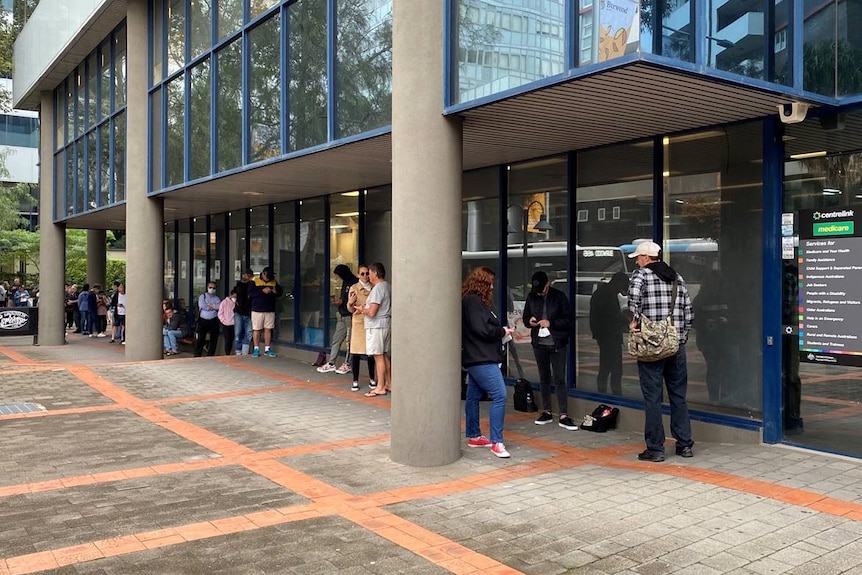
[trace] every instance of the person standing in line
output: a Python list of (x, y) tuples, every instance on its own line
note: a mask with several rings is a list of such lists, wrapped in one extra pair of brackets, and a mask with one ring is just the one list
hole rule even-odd
[(283, 295), (283, 287), (275, 280), (271, 267), (265, 267), (257, 278), (250, 283), (248, 292), (251, 303), (251, 311), (254, 349), (251, 357), (260, 357), (259, 345), (261, 332), (263, 332), (265, 349), (263, 354), (269, 357), (276, 357), (276, 353), (271, 348), (272, 332), (275, 326), (275, 312), (277, 299)]
[(80, 316), (82, 335), (87, 336), (91, 335), (91, 326), (90, 301), (89, 297), (90, 289), (90, 285), (86, 283), (82, 285), (82, 289), (78, 296), (78, 309)]
[(234, 309), (234, 330), (235, 334), (234, 347), (236, 355), (248, 355), (250, 352), (250, 347), (252, 338), (251, 307), (249, 296), (249, 286), (254, 277), (254, 272), (249, 268), (245, 268), (242, 272), (240, 279), (235, 285), (233, 290), (236, 294), (236, 299)]
[(563, 292), (551, 287), (547, 273), (538, 270), (531, 278), (531, 292), (527, 297), (522, 315), (525, 324), (531, 328), (531, 341), (540, 379), (540, 387), (543, 411), (534, 423), (538, 425), (544, 425), (553, 421), (553, 416), (550, 387), (554, 383), (559, 413), (559, 426), (569, 430), (578, 430), (577, 424), (568, 416), (568, 400), (566, 371), (568, 356), (568, 344), (573, 323), (573, 311), (568, 299)]
[[(675, 355), (654, 362), (637, 361), (640, 384), (645, 403), (645, 437), (646, 449), (637, 456), (639, 460), (655, 462), (665, 461), (664, 447), (665, 437), (661, 406), (664, 382), (667, 389), (670, 406), (671, 433), (676, 441), (675, 452), (680, 457), (693, 457), (693, 444), (690, 419), (686, 398), (687, 390), (687, 367), (685, 346), (694, 318), (691, 302), (685, 281), (679, 274), (661, 260), (661, 246), (651, 241), (647, 241), (638, 245), (636, 250), (628, 257), (635, 258), (638, 268), (632, 274), (628, 292), (628, 304), (633, 316), (630, 326), (631, 331), (639, 331), (642, 316), (654, 321), (661, 321), (672, 313), (674, 325), (679, 332), (679, 349)], [(675, 279), (677, 292), (674, 307), (670, 310)]]
[[(503, 442), (503, 432), (507, 392), (500, 367), (504, 359), (504, 348), (503, 339), (515, 332), (514, 328), (502, 326), (491, 306), (495, 273), (489, 268), (483, 266), (472, 270), (462, 285), (462, 364), (467, 371), (467, 386), (465, 404), (465, 417), (467, 445), (471, 447), (489, 447), (495, 456), (503, 458), (511, 457)], [(479, 401), (484, 392), (492, 399), (489, 412), (490, 440), (482, 435), (479, 420)]]
[(111, 321), (112, 325), (111, 332), (111, 338), (108, 343), (113, 343), (119, 339), (118, 332), (118, 308), (117, 308), (119, 289), (120, 284), (119, 280), (114, 280), (112, 293), (110, 297), (109, 313), (111, 314)]
[(611, 394), (622, 396), (622, 354), (623, 332), (628, 324), (620, 307), (618, 296), (627, 294), (629, 279), (624, 272), (616, 272), (607, 283), (600, 283), (590, 299), (589, 319), (591, 332), (599, 347), (599, 366), (597, 380), (597, 390), (601, 393), (607, 393), (609, 379)]
[(95, 337), (102, 338), (106, 337), (107, 323), (107, 317), (110, 300), (105, 292), (99, 284), (93, 287), (96, 294), (97, 325)]
[(235, 314), (236, 290), (231, 290), (229, 297), (222, 300), (219, 306), (218, 314), (218, 318), (221, 323), (224, 341), (225, 355), (232, 355), (235, 338)]
[(65, 295), (66, 330), (70, 330), (74, 329), (77, 334), (79, 328), (76, 320), (77, 316), (77, 284), (72, 284), (67, 289)]
[(206, 339), (209, 338), (207, 349), (208, 356), (214, 356), (215, 354), (221, 325), (218, 316), (219, 308), (221, 300), (216, 294), (216, 284), (213, 282), (208, 282), (206, 291), (198, 297), (198, 309), (199, 315), (196, 328), (197, 330), (197, 336), (195, 344), (194, 357), (201, 357)]
[(373, 287), (362, 310), (366, 335), (366, 352), (374, 357), (377, 383), (375, 388), (364, 395), (370, 397), (385, 395), (391, 390), (391, 361), (389, 356), (391, 341), (391, 294), (390, 285), (385, 279), (386, 270), (382, 263), (376, 262), (369, 265), (369, 278)]
[(115, 328), (116, 328), (116, 339), (118, 339), (122, 346), (126, 344), (125, 336), (126, 322), (126, 296), (124, 284), (120, 283), (117, 288), (117, 304), (116, 308), (117, 312)]
[(347, 308), (352, 314), (352, 324), (350, 334), (349, 349), (353, 379), (351, 391), (360, 391), (359, 376), (361, 357), (366, 356), (370, 381), (368, 385), (372, 388), (376, 387), (375, 376), (375, 363), (374, 358), (366, 353), (366, 336), (362, 311), (373, 286), (369, 280), (369, 268), (365, 265), (358, 265), (359, 280), (350, 287), (347, 300)]
[[(334, 372), (341, 375), (348, 373), (351, 368), (351, 352), (349, 344), (351, 337), (352, 315), (347, 306), (348, 293), (352, 285), (358, 283), (358, 278), (352, 273), (347, 265), (339, 264), (333, 269), (333, 274), (340, 278), (342, 282), (339, 295), (330, 302), (337, 307), (336, 327), (331, 342), (329, 357), (326, 363), (316, 369), (319, 373)], [(344, 363), (336, 368), (337, 361), (342, 345), (346, 340), (348, 344)]]

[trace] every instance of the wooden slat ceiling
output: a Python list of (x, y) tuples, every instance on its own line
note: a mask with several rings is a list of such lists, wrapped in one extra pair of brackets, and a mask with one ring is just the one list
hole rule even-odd
[[(738, 84), (724, 83), (642, 62), (524, 94), (463, 112), (463, 160), (465, 169), (508, 163), (549, 155), (699, 128), (777, 114), (777, 105), (789, 101), (787, 97)], [(166, 220), (193, 217), (241, 208), (377, 186), (391, 182), (391, 136), (387, 134), (224, 177), (164, 194)], [(75, 218), (67, 223), (71, 226), (114, 229), (124, 227), (125, 208), (118, 207)]]

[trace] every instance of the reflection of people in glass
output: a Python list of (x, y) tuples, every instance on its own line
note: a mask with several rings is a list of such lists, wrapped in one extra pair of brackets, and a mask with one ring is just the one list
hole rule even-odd
[[(513, 360), (520, 379), (524, 379), (524, 371), (518, 356), (517, 347), (513, 337), (507, 341), (507, 350), (512, 359)], [(507, 303), (507, 316), (511, 318), (515, 315), (514, 301), (512, 297), (510, 289), (506, 289)], [(511, 323), (511, 327), (515, 328), (516, 323)]]
[[(798, 434), (804, 432), (804, 426), (801, 411), (801, 380), (799, 374), (799, 342), (797, 333), (787, 333), (787, 329), (781, 339), (783, 344), (782, 365), (783, 401), (784, 407), (783, 418), (785, 434)], [(794, 326), (796, 322), (798, 299), (798, 267), (791, 261), (786, 261), (783, 276), (783, 292), (782, 323), (785, 328)]]
[(696, 334), (696, 344), (706, 363), (706, 382), (710, 401), (717, 403), (722, 401), (722, 396), (727, 394), (732, 375), (730, 370), (739, 367), (732, 359), (733, 337), (728, 328), (728, 307), (719, 274), (712, 271), (701, 285), (699, 293), (693, 302), (694, 318), (693, 327)]
[(599, 366), (597, 380), (597, 390), (601, 393), (607, 393), (609, 380), (611, 391), (614, 395), (622, 395), (621, 381), (622, 377), (622, 354), (623, 332), (628, 323), (620, 307), (618, 295), (625, 295), (628, 290), (629, 278), (624, 272), (616, 272), (608, 283), (601, 283), (591, 297), (589, 318), (592, 335), (599, 347)]

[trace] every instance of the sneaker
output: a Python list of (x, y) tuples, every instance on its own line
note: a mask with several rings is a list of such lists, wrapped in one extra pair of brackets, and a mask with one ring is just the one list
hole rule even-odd
[(255, 358), (260, 356), (260, 351), (258, 347), (253, 348), (252, 357), (256, 357)]
[(492, 445), (492, 442), (483, 436), (477, 436), (479, 437), (469, 438), (468, 437), (467, 444), (470, 447), (488, 447)]
[(559, 419), (559, 426), (566, 429), (571, 430), (576, 430), (579, 428), (570, 417), (566, 416)]
[(360, 390), (360, 386), (358, 382), (355, 381), (352, 383), (351, 390), (355, 392)]
[(376, 382), (375, 380), (370, 380), (368, 386), (372, 389), (376, 388), (377, 383)]
[(537, 425), (544, 425), (549, 423), (553, 421), (553, 417), (550, 412), (544, 411), (534, 423)]
[(681, 457), (688, 458), (693, 457), (693, 451), (691, 446), (676, 446), (675, 451), (676, 455)]
[(269, 349), (264, 352), (264, 354), (265, 356), (270, 357), (277, 357), (277, 354), (271, 349)]
[(327, 373), (332, 372), (336, 370), (336, 368), (334, 364), (330, 362), (328, 362), (317, 368), (317, 372), (322, 373)]
[(491, 452), (496, 456), (502, 458), (509, 458), (510, 456), (509, 452), (506, 450), (505, 445), (501, 442), (495, 443), (491, 446)]
[(351, 370), (352, 372), (351, 367), (347, 362), (344, 362), (341, 366), (336, 369), (335, 368), (335, 373), (341, 375), (348, 374)]
[(106, 336), (107, 335), (103, 332), (101, 333), (99, 333), (95, 336), (98, 338), (105, 338)]
[(121, 340), (121, 345), (125, 346), (126, 345), (126, 341), (124, 339), (122, 342)]
[(665, 457), (663, 452), (655, 451), (645, 450), (638, 454), (638, 459), (642, 461), (661, 462), (665, 461)]

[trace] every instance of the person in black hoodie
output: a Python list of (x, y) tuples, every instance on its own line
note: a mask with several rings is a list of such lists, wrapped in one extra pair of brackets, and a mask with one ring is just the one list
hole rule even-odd
[[(676, 354), (666, 358), (649, 362), (637, 361), (640, 384), (645, 403), (645, 441), (647, 449), (638, 455), (639, 460), (657, 462), (665, 461), (664, 448), (665, 434), (663, 424), (661, 405), (663, 392), (663, 380), (666, 385), (670, 404), (671, 434), (676, 440), (675, 452), (680, 457), (692, 457), (692, 433), (686, 398), (687, 390), (687, 368), (685, 346), (694, 318), (691, 301), (684, 278), (660, 259), (662, 248), (651, 240), (639, 244), (629, 258), (635, 258), (639, 268), (632, 273), (628, 294), (628, 305), (633, 317), (629, 327), (631, 331), (639, 331), (641, 317), (645, 316), (653, 321), (661, 321), (673, 312), (673, 322), (679, 333), (679, 348)], [(674, 279), (677, 290), (675, 302), (673, 291)]]
[[(351, 371), (351, 355), (349, 345), (351, 337), (352, 314), (347, 307), (350, 287), (359, 281), (346, 264), (339, 264), (333, 269), (333, 274), (342, 280), (339, 296), (332, 298), (331, 303), (337, 307), (336, 326), (331, 341), (331, 346), (328, 361), (316, 369), (322, 373), (334, 372), (341, 375)], [(348, 342), (344, 363), (336, 368), (337, 359), (344, 341)]]
[[(462, 364), (468, 373), (465, 406), (466, 434), (468, 447), (490, 447), (495, 457), (510, 458), (502, 438), (507, 393), (500, 368), (503, 358), (503, 338), (512, 334), (515, 328), (501, 326), (499, 319), (491, 308), (492, 295), (495, 273), (488, 267), (480, 267), (471, 271), (462, 286)], [(479, 421), (479, 401), (484, 391), (492, 399), (489, 411), (490, 440), (482, 436)]]
[(546, 272), (536, 271), (531, 278), (531, 291), (526, 300), (522, 316), (524, 325), (531, 327), (531, 339), (540, 379), (540, 387), (543, 411), (534, 423), (538, 425), (544, 425), (553, 421), (550, 387), (553, 380), (559, 411), (559, 426), (569, 430), (578, 430), (577, 426), (568, 414), (568, 402), (566, 368), (568, 356), (567, 350), (573, 323), (573, 310), (567, 297), (563, 292), (551, 287)]
[(251, 305), (249, 297), (249, 282), (254, 278), (254, 272), (249, 268), (245, 268), (242, 272), (240, 279), (236, 284), (232, 290), (236, 292), (236, 300), (234, 310), (234, 347), (236, 355), (248, 355), (250, 350), (250, 345), (252, 337), (251, 314)]

